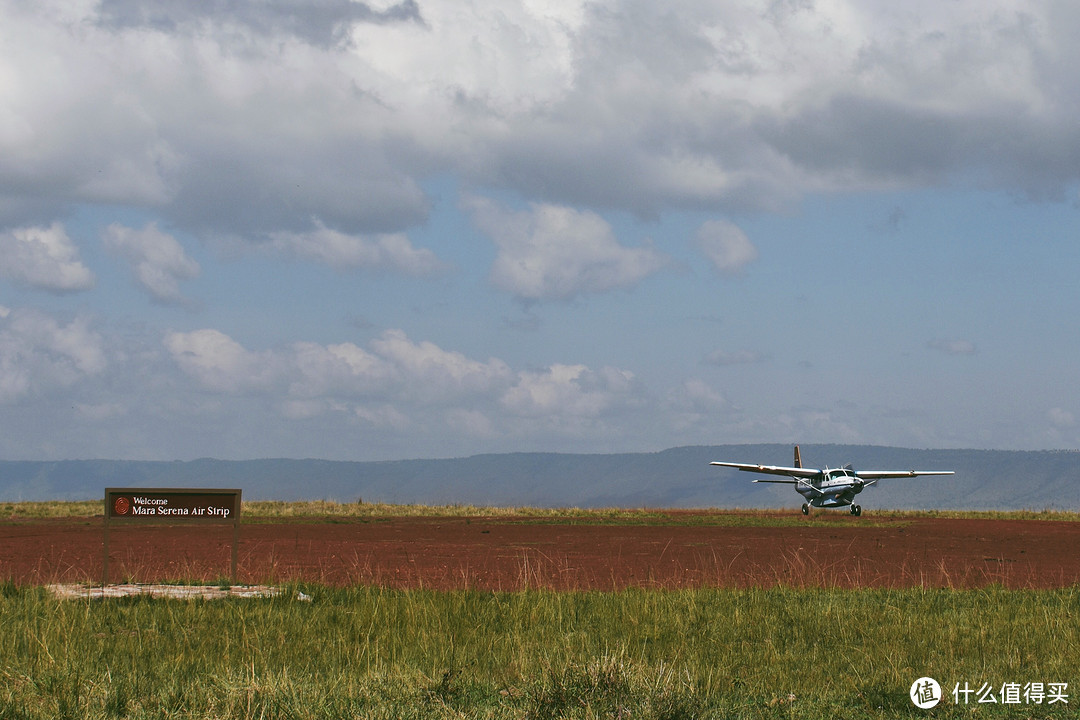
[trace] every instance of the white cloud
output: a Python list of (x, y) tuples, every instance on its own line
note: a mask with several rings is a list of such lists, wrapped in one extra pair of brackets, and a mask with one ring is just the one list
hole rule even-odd
[(123, 257), (130, 264), (136, 283), (156, 300), (163, 303), (181, 303), (184, 299), (179, 289), (179, 282), (197, 277), (200, 271), (200, 265), (187, 255), (182, 246), (174, 237), (159, 230), (155, 223), (150, 223), (139, 231), (116, 223), (106, 228), (103, 234), (104, 243), (107, 249)]
[(724, 394), (698, 378), (690, 378), (668, 393), (666, 401), (667, 406), (683, 414), (689, 414), (698, 419), (702, 416), (730, 410), (731, 404)]
[(591, 371), (587, 366), (555, 364), (543, 370), (519, 372), (515, 384), (504, 393), (501, 399), (502, 405), (515, 414), (525, 416), (548, 416), (593, 417), (601, 415), (613, 406), (623, 404), (633, 396), (633, 375), (627, 371), (606, 367), (598, 371)]
[(81, 261), (78, 249), (68, 236), (62, 224), (57, 222), (48, 227), (26, 227), (0, 233), (0, 275), (20, 284), (56, 293), (74, 292), (91, 289), (95, 283), (94, 275)]
[(1080, 136), (1072, 110), (1079, 94), (1075, 37), (1080, 17), (1067, 3), (1005, 0), (893, 5), (849, 2), (757, 4), (684, 2), (659, 5), (633, 0), (553, 5), (530, 0), (491, 7), (448, 0), (389, 3), (157, 3), (152, 10), (128, 0), (78, 4), (5, 2), (0, 37), (0, 156), (5, 159), (0, 204), (12, 216), (94, 201), (155, 207), (184, 229), (261, 241), (270, 233), (307, 233), (312, 216), (348, 236), (394, 235), (425, 219), (429, 206), (421, 186), (426, 179), (449, 174), (555, 206), (615, 208), (650, 216), (674, 208), (780, 207), (807, 193), (971, 181), (1057, 196), (1078, 180)]
[(404, 390), (409, 396), (424, 402), (436, 402), (470, 396), (487, 394), (507, 384), (511, 377), (511, 371), (504, 361), (492, 358), (485, 362), (470, 359), (460, 352), (447, 351), (428, 341), (412, 342), (402, 330), (389, 330), (371, 344), (374, 352), (395, 366), (404, 379)]
[(377, 428), (386, 428), (401, 432), (407, 432), (414, 424), (407, 415), (397, 408), (389, 404), (376, 404), (374, 405), (356, 405), (352, 410), (355, 417), (364, 424)]
[(315, 230), (307, 232), (276, 232), (270, 234), (272, 247), (284, 253), (325, 263), (334, 267), (361, 268), (387, 268), (415, 276), (428, 276), (442, 271), (445, 267), (431, 250), (414, 248), (405, 233), (378, 234), (371, 236), (351, 235), (328, 228), (317, 220)]
[(719, 436), (732, 436), (732, 426), (741, 416), (738, 410), (722, 392), (698, 378), (690, 378), (666, 392), (661, 405), (666, 423), (689, 442), (710, 442)]
[(360, 396), (378, 396), (399, 385), (401, 376), (397, 368), (390, 362), (351, 343), (345, 343), (326, 346), (304, 342), (293, 345), (291, 357), (297, 372), (289, 387), (289, 395), (301, 398), (346, 398)]
[(107, 26), (121, 28), (185, 29), (189, 32), (198, 32), (205, 23), (213, 23), (234, 32), (240, 31), (269, 37), (290, 36), (315, 45), (330, 47), (347, 43), (353, 26), (362, 23), (384, 24), (402, 22), (423, 22), (415, 0), (404, 0), (398, 3), (385, 3), (378, 9), (365, 2), (261, 2), (257, 0), (239, 0), (223, 4), (206, 4), (164, 0), (149, 8), (144, 3), (130, 0), (103, 0), (100, 4), (100, 20)]
[(597, 214), (554, 205), (531, 204), (529, 210), (518, 212), (505, 210), (486, 198), (473, 198), (466, 202), (478, 227), (495, 241), (498, 251), (491, 273), (491, 280), (496, 287), (526, 300), (567, 300), (583, 293), (594, 293), (631, 287), (666, 264), (667, 258), (650, 247), (628, 248), (618, 244), (611, 226)]
[(1048, 411), (1047, 416), (1053, 426), (1057, 428), (1069, 428), (1075, 425), (1075, 417), (1073, 413), (1064, 409), (1055, 407)]
[[(242, 0), (197, 3), (124, 0), (0, 0), (0, 278), (52, 292), (87, 290), (95, 282), (71, 222), (92, 222), (119, 208), (204, 242), (223, 238), (342, 268), (370, 268), (427, 276), (441, 265), (433, 252), (412, 245), (431, 215), (441, 257), (475, 257), (475, 246), (441, 250), (462, 235), (442, 190), (459, 187), (497, 200), (473, 198), (461, 205), (496, 243), (490, 283), (528, 304), (632, 288), (668, 262), (660, 251), (637, 238), (617, 236), (605, 218), (628, 212), (642, 219), (749, 217), (737, 210), (798, 207), (800, 198), (833, 192), (952, 186), (1004, 189), (1054, 199), (1080, 181), (1079, 12), (1070, 3), (1018, 0), (895, 3), (782, 1), (765, 3), (510, 0), (492, 5), (446, 0), (365, 3)], [(437, 424), (453, 414), (482, 435), (485, 418), (497, 434), (564, 406), (584, 414), (635, 395), (605, 387), (596, 368), (571, 377), (579, 357), (525, 371), (401, 336), (361, 343), (281, 345), (257, 351), (203, 331), (147, 339), (163, 368), (215, 392), (219, 408), (289, 408), (295, 418), (333, 417), (400, 428), (422, 416)], [(84, 380), (109, 374), (46, 335), (11, 334), (6, 342), (15, 398), (36, 388), (85, 387)], [(163, 302), (181, 301), (195, 262), (181, 249), (155, 256), (143, 237), (124, 246), (139, 285)], [(751, 269), (753, 243), (734, 225), (713, 221), (685, 234), (721, 273)], [(978, 350), (970, 340), (943, 338), (929, 344), (940, 352), (971, 355)], [(343, 310), (363, 313), (376, 325), (400, 323), (365, 305)], [(108, 397), (79, 397), (75, 407), (106, 407)], [(720, 363), (751, 359), (736, 352), (712, 356)], [(107, 307), (104, 287), (85, 301)], [(31, 369), (24, 357), (39, 357), (40, 372)]]
[(52, 317), (36, 310), (19, 309), (10, 311), (0, 317), (0, 402), (9, 403), (33, 394), (46, 393), (70, 387), (88, 378), (103, 374), (109, 365), (105, 343), (101, 335), (92, 329), (88, 317), (79, 317), (64, 325)]
[(757, 259), (758, 255), (757, 250), (742, 230), (732, 223), (721, 220), (711, 220), (704, 223), (696, 233), (696, 241), (700, 249), (712, 263), (717, 272), (727, 275), (739, 274), (745, 266)]
[(280, 371), (278, 359), (270, 352), (252, 353), (225, 334), (213, 329), (203, 329), (186, 333), (172, 332), (165, 337), (164, 344), (179, 367), (209, 390), (227, 393), (241, 393), (269, 389)]
[(593, 370), (584, 365), (555, 364), (543, 369), (513, 372), (501, 359), (477, 360), (427, 341), (414, 342), (402, 330), (389, 330), (371, 342), (369, 350), (350, 343), (325, 346), (313, 343), (298, 343), (286, 348), (256, 352), (247, 349), (220, 331), (207, 329), (188, 333), (171, 333), (164, 343), (177, 366), (206, 390), (228, 396), (261, 395), (287, 419), (304, 421), (330, 413), (346, 413), (364, 424), (401, 431), (406, 427), (436, 429), (440, 435), (462, 433), (472, 437), (489, 438), (512, 433), (524, 424), (539, 421), (548, 429), (562, 427), (567, 433), (578, 421), (594, 419), (641, 403), (641, 390), (631, 372), (610, 367)]
[(489, 416), (480, 411), (462, 408), (456, 408), (448, 411), (445, 416), (445, 425), (458, 429), (468, 437), (491, 438), (498, 435), (495, 424)]
[(78, 413), (92, 422), (101, 422), (121, 418), (128, 414), (128, 409), (124, 404), (113, 402), (111, 403), (100, 403), (96, 404), (78, 403), (74, 406)]

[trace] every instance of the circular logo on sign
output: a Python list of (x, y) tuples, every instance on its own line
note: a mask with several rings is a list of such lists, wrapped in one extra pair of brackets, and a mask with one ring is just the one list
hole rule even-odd
[(117, 498), (114, 503), (114, 509), (116, 514), (121, 515), (126, 515), (130, 507), (130, 504), (127, 498), (122, 496)]
[(935, 707), (941, 701), (941, 688), (937, 681), (929, 677), (922, 677), (915, 681), (910, 688), (909, 695), (914, 705), (922, 709), (929, 709)]

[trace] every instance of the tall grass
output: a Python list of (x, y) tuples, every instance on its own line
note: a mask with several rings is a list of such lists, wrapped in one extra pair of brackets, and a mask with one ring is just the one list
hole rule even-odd
[[(860, 525), (872, 524), (875, 519), (894, 521), (922, 518), (1080, 521), (1080, 513), (1063, 511), (957, 511), (953, 510), (931, 511), (867, 510), (867, 515), (857, 520), (850, 519), (845, 511), (817, 511), (807, 518), (791, 510), (731, 509), (707, 509), (681, 510), (649, 508), (503, 507), (464, 505), (430, 506), (317, 500), (313, 501), (244, 501), (242, 520), (263, 519), (417, 517), (477, 517), (502, 518), (529, 521), (577, 521), (591, 523), (624, 523), (758, 525), (798, 525), (850, 521)], [(103, 516), (103, 500), (80, 501), (0, 502), (0, 518), (30, 519)]]
[[(7, 585), (0, 586), (0, 718), (113, 717), (478, 718), (925, 717), (906, 697), (912, 681), (925, 674), (937, 678), (949, 692), (955, 683), (1066, 682), (1074, 694), (1068, 706), (979, 706), (977, 717), (1064, 717), (1080, 703), (1080, 588), (1037, 592), (989, 588), (967, 591), (922, 589), (896, 590), (771, 589), (591, 592), (441, 592), (299, 586), (314, 602), (278, 599), (201, 602), (137, 599), (97, 602), (57, 601), (41, 589)], [(972, 717), (971, 708), (953, 706), (950, 698), (932, 713), (934, 717)]]

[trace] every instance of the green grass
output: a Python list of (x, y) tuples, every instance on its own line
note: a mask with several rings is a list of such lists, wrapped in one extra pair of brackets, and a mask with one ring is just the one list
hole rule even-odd
[[(854, 520), (844, 511), (816, 511), (807, 519), (796, 510), (714, 509), (683, 511), (666, 509), (489, 507), (466, 505), (431, 506), (372, 503), (341, 503), (333, 501), (248, 501), (243, 503), (242, 522), (256, 522), (283, 519), (293, 520), (374, 519), (396, 517), (478, 517), (519, 522), (584, 524), (733, 525), (767, 526), (821, 524), (846, 521), (867, 525), (880, 521), (892, 522), (922, 518), (997, 519), (1029, 520), (1080, 521), (1080, 513), (1053, 511), (894, 511), (869, 509), (862, 518)], [(40, 519), (103, 516), (102, 500), (69, 502), (64, 501), (0, 503), (0, 518), (17, 519)]]
[[(87, 602), (54, 600), (44, 589), (0, 584), (0, 718), (461, 718), (900, 718), (1065, 717), (1080, 704), (1080, 590), (1010, 591), (995, 587), (971, 591), (790, 589), (587, 592), (442, 592), (300, 586), (312, 603), (286, 598), (203, 602), (138, 599)], [(935, 677), (950, 691), (955, 683), (1069, 682), (1070, 705), (954, 706), (950, 697), (932, 712), (917, 710), (906, 697), (911, 683), (923, 674)]]
[(103, 516), (103, 499), (94, 501), (58, 501), (36, 502), (0, 502), (0, 519), (36, 519)]
[[(212, 601), (127, 600), (82, 602), (56, 600), (43, 589), (0, 581), (0, 720), (11, 718), (767, 718), (1018, 718), (1073, 717), (1080, 702), (1080, 586), (1050, 591), (979, 589), (847, 590), (793, 587), (602, 592), (399, 591), (370, 587), (295, 586), (315, 600), (276, 599)], [(321, 518), (354, 523), (392, 517), (487, 517), (499, 522), (655, 524), (866, 523), (837, 513), (790, 517), (762, 511), (718, 511), (705, 517), (660, 511), (398, 506), (365, 504), (249, 502), (244, 505), (244, 522)], [(1069, 705), (954, 705), (948, 691), (966, 682), (976, 689), (984, 683), (1068, 682)], [(101, 502), (0, 504), (0, 518), (24, 519), (101, 516)], [(1076, 513), (873, 513), (889, 523), (924, 517), (1079, 520)], [(937, 678), (946, 689), (946, 700), (932, 712), (917, 710), (906, 697), (911, 683), (923, 674)]]

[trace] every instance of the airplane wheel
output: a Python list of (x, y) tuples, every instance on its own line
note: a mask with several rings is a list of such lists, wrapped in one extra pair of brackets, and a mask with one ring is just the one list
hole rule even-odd
[(802, 514), (807, 515), (809, 514), (809, 507), (808, 505), (804, 503), (801, 507)]
[(861, 506), (857, 505), (852, 505), (851, 510), (851, 514), (854, 516), (861, 516)]

